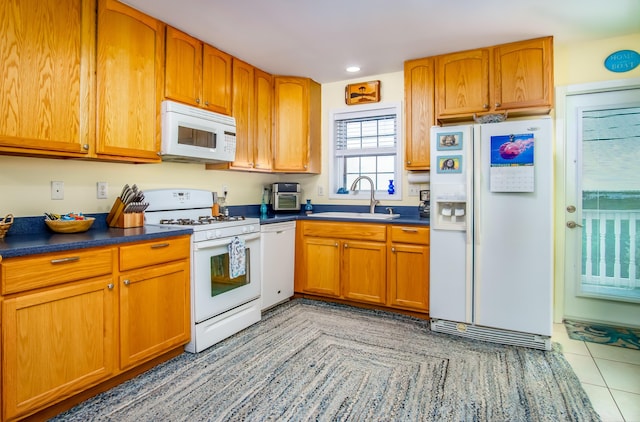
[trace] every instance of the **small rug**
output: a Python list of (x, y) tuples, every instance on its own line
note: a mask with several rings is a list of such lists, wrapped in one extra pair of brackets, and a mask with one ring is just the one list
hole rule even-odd
[(632, 349), (640, 349), (640, 329), (624, 327), (619, 327), (596, 323), (590, 323), (566, 320), (565, 319), (564, 324), (571, 339), (622, 347)]
[(54, 421), (116, 421), (121, 422), (168, 421), (467, 421), (600, 421), (575, 374), (556, 345), (551, 352), (512, 346), (504, 346), (431, 332), (427, 321), (387, 312), (362, 309), (301, 299), (297, 299), (268, 311), (260, 322), (198, 354), (185, 353), (146, 372), (55, 417)]

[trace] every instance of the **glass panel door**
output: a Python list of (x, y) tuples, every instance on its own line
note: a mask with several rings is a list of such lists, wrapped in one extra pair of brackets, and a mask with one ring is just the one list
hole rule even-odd
[(640, 226), (640, 88), (616, 88), (615, 90), (577, 93), (566, 96), (566, 129), (564, 166), (565, 172), (565, 187), (564, 219), (556, 222), (564, 227), (564, 239), (560, 236), (557, 244), (564, 247), (564, 279), (557, 281), (564, 285), (563, 318), (587, 321), (599, 321), (629, 326), (639, 325), (637, 316), (640, 311)]
[(640, 301), (640, 250), (639, 246), (640, 232), (640, 140), (640, 106), (621, 106), (585, 109), (581, 111), (581, 146), (582, 158), (581, 163), (582, 229), (582, 254), (580, 288), (582, 294), (618, 300)]

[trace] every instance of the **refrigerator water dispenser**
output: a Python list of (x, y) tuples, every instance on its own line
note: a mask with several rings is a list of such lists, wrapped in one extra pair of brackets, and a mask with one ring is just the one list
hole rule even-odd
[(466, 200), (449, 200), (436, 200), (435, 205), (435, 212), (432, 212), (432, 220), (435, 218), (434, 224), (435, 228), (446, 230), (466, 230), (467, 224), (467, 214), (466, 210), (467, 204)]

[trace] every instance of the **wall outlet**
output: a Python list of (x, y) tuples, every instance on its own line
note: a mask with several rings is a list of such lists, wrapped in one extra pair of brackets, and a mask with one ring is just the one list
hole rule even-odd
[(324, 196), (324, 190), (323, 186), (319, 186), (321, 185), (317, 186), (317, 192), (318, 196)]
[(418, 185), (413, 184), (409, 184), (409, 193), (408, 195), (412, 197), (417, 197), (419, 196), (420, 186)]
[(106, 182), (97, 182), (97, 199), (107, 199), (108, 197), (108, 183)]
[(62, 181), (51, 181), (51, 199), (54, 200), (63, 200), (64, 198), (64, 182)]

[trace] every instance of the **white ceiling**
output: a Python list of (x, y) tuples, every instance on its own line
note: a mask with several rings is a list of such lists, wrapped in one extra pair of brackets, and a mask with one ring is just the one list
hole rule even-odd
[[(553, 35), (555, 45), (640, 33), (640, 0), (634, 0), (124, 0), (128, 4), (269, 73), (310, 77), (321, 84), (403, 70), (404, 60), (544, 36)], [(348, 74), (344, 68), (356, 64), (363, 70), (358, 74)], [(637, 50), (640, 46), (625, 46)]]

